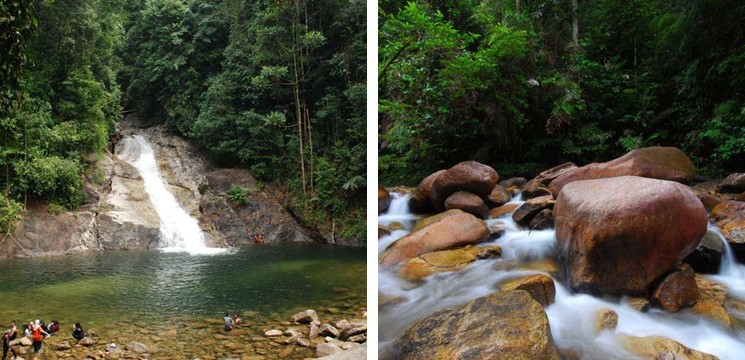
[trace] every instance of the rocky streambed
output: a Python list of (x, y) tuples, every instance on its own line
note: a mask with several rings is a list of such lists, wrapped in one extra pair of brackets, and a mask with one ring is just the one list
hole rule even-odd
[(738, 359), (745, 351), (745, 267), (735, 260), (741, 253), (745, 176), (734, 174), (720, 182), (696, 182), (694, 166), (685, 154), (674, 148), (644, 148), (608, 162), (578, 167), (569, 163), (547, 170), (531, 180), (514, 178), (501, 181), (492, 167), (474, 162), (461, 163), (428, 176), (415, 188), (379, 189), (379, 317), (380, 354), (381, 359), (472, 358), (549, 359), (664, 359)]

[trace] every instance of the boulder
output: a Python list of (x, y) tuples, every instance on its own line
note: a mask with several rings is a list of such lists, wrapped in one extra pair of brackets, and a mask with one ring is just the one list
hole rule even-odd
[(659, 278), (694, 250), (707, 229), (707, 216), (702, 204), (687, 186), (675, 182), (630, 176), (580, 181), (569, 183), (560, 193), (553, 211), (556, 223), (557, 253), (567, 272), (570, 285), (574, 291), (596, 294), (617, 294), (640, 295), (647, 294), (653, 281)]
[(70, 343), (66, 341), (62, 341), (55, 344), (52, 346), (58, 351), (65, 351), (71, 349), (72, 347)]
[(378, 225), (378, 239), (380, 239), (391, 234), (391, 229), (381, 225)]
[(340, 334), (340, 331), (333, 326), (329, 324), (321, 324), (319, 328), (319, 335), (326, 336), (331, 336), (335, 338), (338, 338)]
[(530, 181), (536, 181), (543, 185), (548, 185), (555, 179), (565, 172), (571, 170), (578, 168), (573, 162), (567, 162), (562, 164), (555, 166), (542, 172), (537, 176)]
[(391, 196), (389, 192), (384, 188), (382, 186), (378, 186), (378, 213), (380, 213), (385, 212), (388, 208), (391, 202)]
[(745, 202), (735, 201), (730, 200), (720, 203), (713, 208), (710, 215), (715, 225), (719, 228), (731, 247), (735, 255), (740, 262), (745, 261)]
[(673, 147), (650, 147), (633, 150), (621, 157), (604, 163), (594, 163), (585, 166), (564, 171), (549, 184), (549, 189), (556, 197), (564, 186), (574, 181), (583, 180), (607, 178), (623, 176), (635, 176), (680, 182), (690, 182), (694, 177), (695, 169), (691, 160), (682, 152), (678, 149)]
[(534, 180), (529, 181), (524, 188), (521, 193), (523, 200), (526, 200), (538, 197), (549, 195), (553, 196), (551, 192), (541, 181), (537, 179), (532, 179)]
[(489, 217), (493, 219), (496, 218), (503, 216), (503, 215), (510, 214), (516, 210), (519, 206), (519, 205), (515, 203), (510, 203), (512, 204), (506, 204), (497, 208), (491, 209), (489, 213)]
[(556, 291), (553, 279), (549, 276), (542, 274), (541, 274), (514, 279), (504, 283), (500, 286), (503, 291), (519, 290), (523, 290), (529, 293), (533, 299), (545, 307), (553, 303), (555, 298)]
[(654, 305), (670, 312), (676, 312), (684, 307), (692, 306), (698, 300), (699, 294), (693, 269), (687, 264), (683, 263), (678, 266), (672, 272), (665, 276), (661, 283), (654, 289), (650, 298), (650, 302)]
[(492, 258), (501, 255), (501, 248), (497, 246), (489, 247), (478, 247), (468, 246), (464, 248), (431, 252), (409, 260), (400, 270), (399, 274), (402, 278), (414, 281), (419, 280), (436, 273), (455, 271), (459, 271), (469, 264), (479, 259)]
[(481, 198), (471, 193), (464, 191), (458, 191), (449, 196), (445, 201), (444, 205), (447, 210), (457, 209), (466, 212), (483, 219), (487, 217), (488, 213), (488, 208)]
[(274, 337), (281, 336), (283, 335), (283, 331), (275, 329), (271, 329), (271, 330), (266, 331), (264, 335), (268, 337)]
[(496, 185), (488, 196), (486, 200), (486, 204), (491, 208), (498, 207), (503, 205), (510, 201), (512, 197), (509, 191), (504, 187), (500, 185)]
[(419, 230), (427, 226), (437, 222), (445, 218), (454, 214), (462, 213), (462, 210), (452, 209), (441, 213), (423, 218), (417, 221), (414, 225), (413, 231)]
[(499, 182), (498, 185), (500, 185), (504, 187), (505, 188), (509, 188), (513, 187), (518, 188), (522, 188), (526, 185), (527, 181), (528, 180), (522, 177), (514, 177)]
[(621, 345), (629, 352), (644, 359), (663, 359), (686, 360), (718, 360), (718, 357), (689, 348), (671, 339), (659, 336), (638, 337), (622, 334), (620, 334), (615, 337)]
[(488, 238), (489, 230), (483, 221), (468, 213), (457, 211), (441, 219), (394, 242), (381, 256), (380, 263), (386, 265), (396, 264), (426, 253), (443, 250), (479, 243)]
[(690, 265), (696, 273), (715, 274), (719, 272), (721, 265), (723, 249), (723, 244), (719, 237), (714, 232), (707, 232), (697, 247), (684, 260), (684, 262)]
[(745, 173), (732, 173), (725, 178), (717, 187), (718, 191), (724, 193), (742, 193), (745, 189)]
[(339, 337), (342, 339), (346, 339), (356, 335), (362, 334), (367, 332), (367, 325), (366, 321), (361, 322), (353, 321), (347, 327), (343, 328), (341, 332)]
[(698, 195), (698, 197), (701, 201), (707, 211), (711, 211), (714, 207), (723, 201), (720, 197), (710, 194), (702, 194)]
[(444, 202), (449, 196), (457, 191), (468, 191), (482, 198), (487, 198), (497, 183), (499, 178), (498, 174), (493, 168), (475, 161), (466, 161), (457, 164), (441, 174), (433, 181), (430, 194), (430, 199), (435, 210), (441, 211), (444, 210)]
[(127, 350), (137, 354), (146, 354), (151, 352), (151, 350), (144, 344), (139, 342), (135, 342), (134, 341), (127, 343)]
[(535, 216), (545, 209), (552, 209), (556, 203), (551, 195), (546, 195), (530, 199), (526, 201), (515, 210), (512, 215), (513, 220), (518, 224), (525, 227), (528, 227)]
[(508, 225), (501, 221), (494, 221), (496, 222), (491, 222), (488, 224), (489, 232), (490, 230), (489, 240), (494, 240), (498, 239), (503, 235), (510, 229)]
[(302, 311), (295, 314), (291, 316), (290, 320), (291, 322), (310, 323), (313, 321), (318, 320), (318, 316), (316, 312), (311, 309), (307, 309), (309, 310)]
[(409, 200), (408, 203), (410, 210), (414, 213), (433, 213), (435, 210), (431, 202), (430, 198), (433, 182), (442, 174), (447, 170), (440, 170), (426, 177), (422, 180)]
[(96, 340), (86, 336), (77, 342), (77, 344), (88, 347), (96, 345), (99, 342)]
[(529, 360), (560, 359), (554, 344), (547, 317), (541, 306), (525, 291), (517, 290), (513, 291), (495, 293), (475, 299), (460, 307), (443, 309), (433, 313), (412, 324), (392, 346), (394, 358), (406, 360), (457, 359), (498, 359)]
[(534, 216), (534, 218), (530, 221), (529, 228), (532, 230), (540, 230), (549, 229), (554, 227), (554, 219), (553, 214), (551, 209), (544, 209)]

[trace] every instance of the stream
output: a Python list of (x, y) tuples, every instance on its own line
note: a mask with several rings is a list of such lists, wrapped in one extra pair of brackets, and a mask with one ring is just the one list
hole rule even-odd
[[(681, 313), (670, 313), (653, 308), (646, 312), (640, 312), (632, 308), (622, 299), (605, 299), (583, 294), (574, 294), (560, 282), (554, 279), (556, 290), (555, 302), (546, 308), (553, 338), (558, 348), (575, 350), (585, 359), (624, 359), (635, 358), (616, 341), (615, 334), (639, 336), (659, 335), (675, 340), (690, 348), (715, 355), (722, 359), (741, 359), (745, 351), (745, 334), (726, 329), (712, 321), (693, 315)], [(500, 238), (478, 245), (485, 246), (498, 245), (502, 247), (502, 255), (495, 259), (477, 260), (461, 271), (435, 274), (419, 282), (406, 281), (398, 276), (400, 265), (379, 267), (379, 293), (402, 299), (399, 303), (389, 304), (379, 312), (379, 358), (384, 359), (395, 359), (397, 354), (392, 353), (391, 344), (413, 322), (439, 309), (458, 306), (476, 298), (498, 291), (500, 282), (542, 272), (531, 270), (502, 270), (520, 266), (503, 266), (510, 262), (523, 264), (554, 257), (555, 230), (528, 231), (519, 229), (509, 215), (487, 221), (487, 226), (499, 221), (507, 231)], [(409, 195), (392, 193), (392, 202), (387, 212), (379, 215), (379, 224), (387, 227), (392, 225), (402, 227), (379, 240), (379, 254), (397, 240), (409, 233), (420, 216), (410, 213), (407, 206)], [(727, 287), (728, 296), (745, 300), (745, 266), (736, 262), (726, 242), (717, 228), (710, 225), (708, 231), (717, 235), (725, 244), (721, 271), (708, 278)], [(595, 333), (596, 315), (602, 309), (611, 309), (619, 315), (616, 329)], [(519, 195), (510, 202), (521, 204)]]

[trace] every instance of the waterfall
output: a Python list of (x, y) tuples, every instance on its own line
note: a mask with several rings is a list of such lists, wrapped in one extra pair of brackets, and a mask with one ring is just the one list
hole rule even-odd
[(733, 252), (728, 242), (722, 233), (716, 226), (709, 224), (707, 231), (714, 234), (719, 238), (723, 245), (722, 253), (722, 257), (719, 274), (710, 277), (718, 282), (722, 283), (727, 286), (729, 295), (741, 300), (745, 300), (745, 266), (736, 262)]
[(122, 149), (119, 158), (135, 167), (142, 177), (145, 189), (160, 219), (160, 240), (161, 250), (169, 252), (187, 252), (191, 254), (211, 254), (225, 252), (223, 248), (210, 248), (205, 245), (204, 234), (198, 224), (197, 220), (188, 214), (178, 203), (175, 198), (167, 189), (166, 184), (160, 174), (153, 149), (147, 140), (142, 135), (136, 135), (132, 137), (127, 137), (122, 140)]

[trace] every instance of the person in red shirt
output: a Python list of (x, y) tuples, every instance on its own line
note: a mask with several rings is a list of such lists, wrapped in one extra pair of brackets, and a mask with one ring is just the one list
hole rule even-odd
[(48, 336), (49, 334), (43, 330), (38, 319), (37, 319), (33, 325), (31, 329), (31, 335), (34, 349), (34, 353), (38, 353), (42, 346), (42, 342), (45, 336)]

